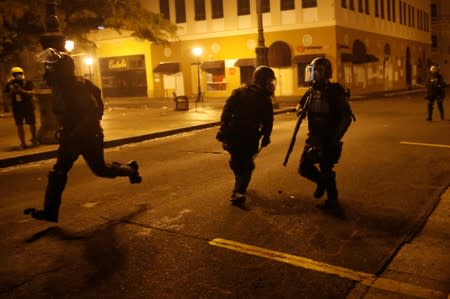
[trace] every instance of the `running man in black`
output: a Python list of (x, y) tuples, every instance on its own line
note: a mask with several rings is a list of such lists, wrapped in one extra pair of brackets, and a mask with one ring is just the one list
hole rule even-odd
[(53, 96), (53, 109), (61, 128), (59, 132), (59, 145), (56, 162), (48, 176), (48, 183), (45, 195), (43, 210), (31, 209), (26, 209), (24, 213), (29, 214), (35, 219), (53, 222), (58, 222), (59, 209), (61, 202), (61, 197), (67, 181), (67, 175), (77, 158), (82, 155), (90, 168), (97, 176), (109, 178), (120, 176), (129, 177), (129, 181), (133, 184), (142, 182), (138, 170), (138, 165), (136, 161), (131, 161), (125, 165), (117, 162), (106, 163), (104, 159), (104, 141), (103, 130), (100, 123), (103, 113), (103, 103), (100, 89), (87, 79), (74, 76), (74, 60), (67, 54), (49, 48), (37, 55), (38, 60), (45, 63), (46, 68), (45, 79), (52, 88)]

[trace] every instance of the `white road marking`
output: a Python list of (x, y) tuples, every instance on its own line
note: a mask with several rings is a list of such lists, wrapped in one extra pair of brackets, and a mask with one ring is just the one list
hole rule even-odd
[(343, 278), (352, 280), (360, 283), (368, 287), (380, 289), (396, 293), (429, 299), (436, 298), (445, 298), (442, 292), (399, 281), (378, 277), (372, 274), (358, 271), (317, 261), (310, 259), (267, 249), (229, 240), (218, 238), (209, 241), (210, 245), (216, 246), (239, 252), (264, 258), (270, 259), (306, 269), (337, 276)]
[(400, 144), (411, 145), (423, 146), (432, 147), (445, 148), (449, 148), (450, 150), (450, 145), (439, 144), (421, 143), (413, 142), (401, 141)]
[(83, 207), (88, 208), (92, 208), (98, 205), (100, 203), (98, 202), (89, 202), (91, 203), (87, 203), (83, 204)]

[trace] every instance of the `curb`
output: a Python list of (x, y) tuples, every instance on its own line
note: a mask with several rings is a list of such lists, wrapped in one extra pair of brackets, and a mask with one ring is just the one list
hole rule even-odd
[[(104, 148), (109, 148), (123, 145), (131, 143), (141, 142), (147, 140), (155, 139), (165, 137), (182, 133), (204, 129), (214, 127), (219, 125), (221, 121), (216, 121), (214, 122), (206, 123), (204, 124), (186, 127), (171, 130), (152, 133), (141, 135), (122, 138), (106, 141), (104, 143)], [(55, 158), (58, 150), (49, 150), (47, 151), (30, 154), (26, 154), (21, 156), (3, 159), (0, 160), (0, 168), (4, 168), (29, 163)], [(283, 113), (294, 112), (296, 108), (286, 108), (284, 109), (278, 109), (274, 111), (274, 115)]]

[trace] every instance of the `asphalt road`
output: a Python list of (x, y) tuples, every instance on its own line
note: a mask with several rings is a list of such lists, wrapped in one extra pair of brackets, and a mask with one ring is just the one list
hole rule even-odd
[(127, 179), (110, 180), (94, 177), (81, 159), (70, 173), (58, 225), (49, 225), (22, 216), (23, 208), (41, 205), (46, 182), (46, 174), (54, 160), (49, 160), (0, 170), (0, 189), (3, 194), (0, 207), (0, 298), (345, 298), (357, 282), (382, 271), (399, 248), (419, 230), (450, 181), (449, 164), (450, 150), (436, 145), (450, 145), (450, 121), (425, 122), (425, 102), (413, 97), (406, 96), (378, 101), (359, 101), (352, 104), (357, 118), (344, 139), (344, 152), (336, 170), (342, 210), (329, 214), (315, 207), (319, 201), (311, 196), (315, 186), (297, 175), (298, 160), (305, 137), (305, 125), (301, 128), (296, 147), (286, 168), (282, 164), (295, 121), (295, 115), (291, 113), (276, 116), (272, 144), (259, 154), (246, 205), (242, 208), (232, 207), (228, 202), (233, 180), (227, 162), (228, 157), (215, 140), (216, 128), (202, 130), (106, 150), (106, 159), (124, 161), (134, 158), (140, 162), (144, 182), (139, 185), (129, 185)]

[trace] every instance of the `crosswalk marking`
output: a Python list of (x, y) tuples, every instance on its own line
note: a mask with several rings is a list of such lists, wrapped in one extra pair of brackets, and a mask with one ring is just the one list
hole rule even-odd
[(448, 148), (450, 149), (450, 145), (440, 144), (421, 143), (414, 142), (401, 141), (400, 144), (411, 145), (425, 146), (430, 147)]
[(225, 248), (230, 250), (273, 260), (285, 263), (306, 269), (337, 276), (343, 278), (352, 280), (360, 283), (368, 287), (380, 289), (396, 293), (430, 299), (435, 298), (446, 298), (442, 292), (407, 283), (384, 278), (379, 278), (372, 274), (358, 271), (313, 260), (306, 258), (264, 248), (250, 245), (230, 240), (215, 238), (209, 241), (209, 245)]

